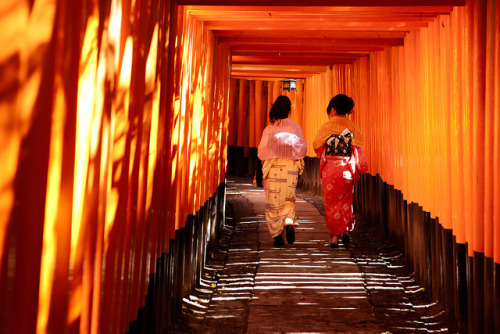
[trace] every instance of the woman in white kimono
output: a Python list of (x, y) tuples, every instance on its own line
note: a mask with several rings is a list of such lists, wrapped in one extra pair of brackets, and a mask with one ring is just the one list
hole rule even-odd
[(265, 214), (267, 223), (271, 236), (274, 240), (274, 246), (279, 247), (285, 244), (282, 234), (286, 234), (287, 242), (291, 245), (295, 240), (294, 226), (295, 222), (295, 195), (298, 178), (302, 173), (304, 168), (304, 158), (307, 151), (307, 145), (301, 127), (288, 118), (291, 108), (291, 103), (289, 98), (285, 96), (279, 96), (274, 103), (269, 113), (270, 124), (264, 130), (258, 149), (258, 158), (263, 161), (262, 167), (266, 201)]

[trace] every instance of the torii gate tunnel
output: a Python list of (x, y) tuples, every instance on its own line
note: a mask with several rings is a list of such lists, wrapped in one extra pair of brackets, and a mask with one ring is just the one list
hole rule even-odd
[[(251, 162), (267, 119), (270, 104), (280, 93), (289, 95), (293, 104), (292, 119), (302, 126), (309, 148), (303, 186), (317, 192), (320, 182), (311, 140), (327, 117), (325, 110), (330, 98), (340, 92), (353, 97), (356, 106), (352, 118), (364, 133), (369, 170), (358, 186), (361, 213), (403, 244), (418, 277), (463, 330), (476, 333), (500, 331), (500, 79), (500, 5), (494, 0), (350, 0), (271, 1), (255, 0), (1, 0), (0, 15), (0, 333), (124, 333), (146, 312), (150, 320), (148, 332), (164, 332), (179, 312), (180, 303), (198, 278), (206, 250), (212, 247), (223, 226), (226, 166), (233, 158), (246, 173), (253, 174)], [(297, 91), (283, 91), (281, 79), (297, 79)]]

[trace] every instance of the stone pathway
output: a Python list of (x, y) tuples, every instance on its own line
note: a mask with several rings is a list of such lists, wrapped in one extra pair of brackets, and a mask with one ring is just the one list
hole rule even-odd
[(297, 218), (299, 226), (295, 228), (296, 240), (294, 244), (278, 248), (273, 247), (264, 216), (264, 192), (254, 190), (244, 194), (253, 204), (254, 211), (258, 213), (259, 225), (259, 264), (255, 279), (253, 296), (251, 300), (247, 333), (269, 333), (273, 332), (288, 333), (307, 329), (317, 333), (345, 332), (370, 333), (382, 332), (367, 298), (359, 266), (351, 259), (349, 252), (343, 247), (334, 250), (329, 246), (328, 233), (323, 217), (311, 203), (299, 198), (296, 203)]
[(321, 199), (316, 196), (298, 191), (296, 211), (299, 225), (296, 229), (296, 243), (279, 248), (273, 247), (264, 216), (264, 192), (262, 188), (253, 187), (248, 179), (232, 178), (227, 182), (228, 224), (223, 239), (226, 257), (219, 256), (208, 260), (200, 286), (185, 302), (183, 316), (172, 328), (172, 333), (396, 333), (451, 332), (440, 307), (434, 303), (429, 302), (423, 290), (416, 286), (411, 276), (406, 272), (401, 254), (394, 246), (383, 239), (379, 232), (368, 226), (357, 226), (352, 235), (353, 241), (348, 247), (330, 248)]

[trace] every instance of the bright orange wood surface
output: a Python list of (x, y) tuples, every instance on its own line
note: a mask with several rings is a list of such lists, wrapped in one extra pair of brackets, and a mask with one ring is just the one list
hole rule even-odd
[(193, 6), (192, 0), (179, 7), (176, 0), (54, 1), (38, 0), (28, 1), (4, 0), (0, 18), (0, 65), (2, 76), (0, 99), (0, 322), (6, 333), (90, 333), (125, 332), (145, 300), (149, 274), (156, 272), (156, 260), (167, 251), (171, 239), (224, 182), (228, 144), (248, 148), (257, 146), (272, 103), (282, 92), (280, 79), (299, 79), (297, 91), (287, 93), (293, 102), (292, 119), (301, 125), (309, 145), (308, 156), (314, 156), (311, 144), (317, 130), (327, 120), (326, 107), (331, 97), (341, 92), (355, 98), (355, 112), (351, 117), (362, 128), (370, 171), (401, 191), (407, 201), (418, 203), (456, 236), (457, 242), (469, 245), (469, 255), (479, 252), (500, 264), (500, 24), (500, 7), (494, 0), (436, 1), (385, 2), (386, 6), (370, 7), (370, 1), (357, 1), (346, 7), (324, 6), (326, 2), (316, 1), (306, 8), (293, 1), (286, 6), (243, 6), (244, 2), (226, 1), (224, 6)]
[[(308, 67), (303, 64), (328, 63), (328, 39), (322, 44), (315, 45), (313, 38), (310, 48), (315, 54), (314, 58), (306, 55), (307, 46), (301, 48), (304, 37), (297, 32), (297, 42), (292, 38), (279, 40), (279, 36), (288, 36), (286, 30), (273, 33), (273, 37), (268, 40), (263, 32), (238, 31), (229, 27), (215, 32), (234, 49), (233, 78), (275, 77), (281, 74), (282, 78), (291, 77), (305, 80), (305, 93), (303, 102), (302, 123), (306, 138), (310, 138), (326, 119), (324, 112), (329, 99), (339, 92), (355, 97), (356, 108), (352, 117), (365, 132), (366, 151), (372, 174), (380, 174), (384, 180), (402, 191), (407, 200), (418, 203), (445, 227), (453, 230), (458, 242), (469, 243), (470, 254), (475, 251), (500, 260), (500, 248), (494, 237), (498, 232), (495, 212), (499, 202), (496, 169), (498, 138), (498, 79), (498, 26), (498, 7), (484, 1), (475, 1), (465, 7), (455, 7), (449, 15), (441, 15), (429, 21), (427, 27), (407, 33), (402, 46), (381, 46), (381, 50), (374, 49), (363, 55), (357, 54), (352, 68), (335, 65), (331, 71), (326, 67)], [(333, 35), (340, 46), (332, 48), (338, 52), (352, 42)], [(274, 46), (264, 44), (273, 40), (278, 41)], [(305, 53), (301, 60), (298, 50)], [(358, 46), (358, 50), (370, 44)]]

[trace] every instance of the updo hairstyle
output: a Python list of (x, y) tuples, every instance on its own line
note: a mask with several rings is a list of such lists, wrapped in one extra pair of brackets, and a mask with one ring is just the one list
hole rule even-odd
[(287, 96), (281, 95), (275, 101), (272, 106), (270, 111), (269, 112), (269, 117), (271, 124), (273, 124), (277, 121), (281, 119), (285, 119), (288, 118), (290, 110), (291, 110), (291, 102), (289, 98)]
[(327, 114), (330, 115), (333, 109), (337, 112), (335, 113), (340, 116), (345, 115), (352, 113), (354, 106), (354, 101), (349, 97), (343, 94), (338, 94), (331, 99), (329, 104), (327, 108)]

